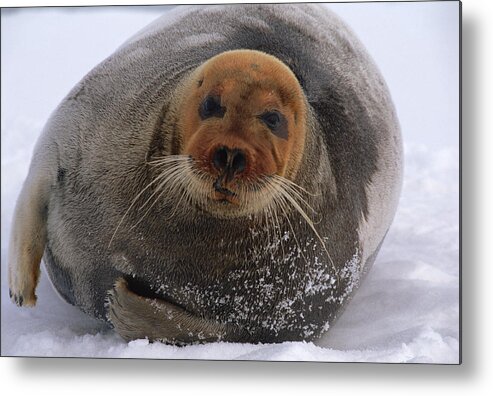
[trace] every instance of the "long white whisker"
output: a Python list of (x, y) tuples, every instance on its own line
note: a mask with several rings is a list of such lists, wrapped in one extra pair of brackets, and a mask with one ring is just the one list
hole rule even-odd
[[(167, 177), (161, 182), (153, 193), (139, 210), (144, 208), (150, 200), (158, 194), (152, 203), (148, 208), (144, 214), (143, 214), (138, 222), (131, 226), (131, 230), (135, 228), (139, 224), (140, 224), (147, 215), (152, 209), (155, 205), (165, 193), (170, 193), (174, 191), (172, 188), (175, 184), (177, 178), (183, 173), (183, 169), (184, 165), (180, 166), (182, 167), (177, 167), (167, 174)], [(167, 185), (171, 181), (173, 185)]]
[(179, 166), (172, 168), (171, 168), (167, 170), (161, 174), (155, 179), (157, 179), (161, 180), (156, 190), (146, 201), (139, 209), (139, 211), (143, 209), (147, 204), (155, 195), (155, 194), (168, 184), (169, 181), (175, 179), (177, 175), (181, 173), (183, 171), (182, 169), (187, 164), (180, 164)]
[(188, 162), (191, 160), (190, 156), (186, 155), (169, 155), (171, 156), (167, 156), (150, 161), (149, 160), (146, 164), (153, 166), (166, 165), (171, 163), (180, 162)]
[(312, 193), (301, 186), (290, 180), (279, 175), (275, 174), (274, 174), (270, 176), (270, 177), (276, 180), (280, 180), (284, 183), (288, 184), (293, 187), (293, 188), (298, 189), (307, 194), (314, 197), (319, 196), (320, 196), (320, 193)]
[[(157, 176), (138, 193), (132, 201), (129, 207), (123, 215), (112, 236), (108, 245), (109, 249), (118, 231), (131, 210), (143, 194), (152, 186), (158, 183), (158, 186), (155, 191), (138, 210), (139, 211), (143, 209), (156, 193), (162, 189), (164, 184), (169, 178), (177, 170), (174, 168), (183, 166), (190, 162), (189, 156), (183, 156), (167, 156), (154, 161), (147, 162), (147, 164), (158, 166), (159, 165), (169, 165), (176, 163), (175, 167), (166, 169)], [(143, 217), (149, 212), (147, 211)]]
[(173, 189), (176, 188), (176, 184), (180, 184), (181, 189), (182, 191), (180, 195), (180, 197), (176, 203), (171, 214), (169, 215), (168, 219), (172, 219), (180, 208), (184, 197), (186, 197), (190, 189), (192, 181), (189, 178), (186, 185), (184, 185), (183, 181), (181, 178), (176, 180), (175, 181), (173, 185)]
[(131, 203), (129, 207), (126, 211), (122, 217), (122, 218), (118, 224), (112, 236), (108, 245), (108, 248), (110, 248), (112, 242), (121, 225), (128, 214), (137, 201), (147, 189), (148, 189), (161, 178), (157, 177), (155, 179), (150, 182), (147, 186), (138, 193)]
[(305, 262), (309, 262), (304, 254), (293, 227), (285, 208), (288, 206), (288, 205), (283, 195), (279, 194), (272, 193), (273, 191), (278, 193), (282, 190), (283, 192), (282, 186), (273, 183), (266, 186), (271, 192), (272, 196), (277, 202), (282, 214), (288, 223), (289, 226), (293, 235), (293, 237), (298, 248), (305, 261)]
[(308, 260), (304, 253), (303, 249), (300, 244), (297, 236), (293, 226), (289, 218), (289, 216), (286, 210), (287, 205), (288, 206), (286, 201), (283, 196), (278, 196), (279, 201), (283, 204), (279, 206), (284, 217), (288, 223), (289, 226), (293, 235), (293, 237), (297, 246), (298, 246), (299, 252), (301, 254), (305, 261), (305, 263), (308, 263)]
[(287, 183), (288, 180), (284, 178), (278, 177), (273, 179), (277, 185), (278, 185), (282, 186), (284, 190), (286, 190), (293, 195), (305, 205), (315, 214), (317, 214), (316, 210), (305, 200), (299, 191), (292, 187), (292, 184)]
[(278, 205), (279, 205), (277, 200), (273, 200), (274, 205), (273, 206), (273, 211), (276, 223), (277, 223), (277, 227), (279, 231), (279, 237), (281, 245), (281, 247), (283, 255), (283, 260), (285, 259), (284, 240), (284, 236), (282, 232), (281, 225), (278, 215)]
[(284, 190), (280, 189), (280, 193), (284, 196), (305, 220), (312, 230), (321, 244), (326, 254), (337, 277), (339, 277), (334, 263), (323, 240), (316, 229), (313, 223), (306, 213), (303, 210), (295, 199), (291, 196)]

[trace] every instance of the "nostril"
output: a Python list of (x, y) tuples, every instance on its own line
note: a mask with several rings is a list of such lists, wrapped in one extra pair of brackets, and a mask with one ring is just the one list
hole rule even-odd
[(228, 163), (228, 151), (225, 147), (221, 147), (216, 150), (213, 156), (213, 163), (217, 170), (223, 170), (227, 167)]
[(227, 147), (223, 146), (216, 149), (213, 153), (211, 160), (214, 167), (222, 174), (226, 176), (226, 181), (228, 182), (234, 178), (236, 174), (237, 175), (245, 171), (247, 164), (247, 158), (246, 154), (243, 150), (237, 149), (230, 149)]
[(236, 174), (240, 173), (244, 171), (246, 166), (246, 157), (244, 152), (240, 150), (234, 150), (232, 156), (233, 154), (232, 164), (231, 162), (231, 167), (234, 173)]

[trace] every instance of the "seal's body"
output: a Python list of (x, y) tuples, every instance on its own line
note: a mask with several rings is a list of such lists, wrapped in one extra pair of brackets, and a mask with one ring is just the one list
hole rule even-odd
[(144, 337), (175, 343), (218, 340), (260, 342), (314, 339), (328, 329), (375, 258), (395, 212), (401, 181), (401, 140), (395, 112), (383, 80), (361, 45), (341, 22), (324, 8), (316, 5), (237, 5), (187, 8), (161, 18), (136, 35), (88, 74), (67, 96), (50, 119), (36, 148), (29, 174), (17, 205), (9, 255), (11, 296), (18, 305), (34, 305), (41, 255), (52, 283), (65, 300), (96, 317), (109, 320), (125, 339)]

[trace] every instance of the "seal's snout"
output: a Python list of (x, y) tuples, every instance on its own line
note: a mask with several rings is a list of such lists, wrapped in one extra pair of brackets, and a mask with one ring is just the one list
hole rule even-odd
[(236, 148), (232, 149), (225, 146), (221, 146), (212, 150), (211, 155), (211, 164), (220, 174), (213, 184), (213, 189), (223, 197), (233, 197), (237, 195), (227, 188), (230, 182), (245, 171), (248, 162), (246, 151)]
[(241, 174), (245, 170), (247, 163), (247, 155), (243, 150), (239, 149), (231, 149), (227, 147), (222, 146), (214, 150), (212, 154), (212, 164), (221, 174), (225, 176), (226, 183), (230, 181), (237, 175)]

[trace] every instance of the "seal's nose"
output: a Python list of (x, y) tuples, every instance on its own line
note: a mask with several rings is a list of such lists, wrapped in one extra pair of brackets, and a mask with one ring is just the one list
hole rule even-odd
[(232, 179), (237, 175), (244, 171), (246, 167), (247, 163), (247, 159), (246, 155), (244, 151), (240, 149), (232, 149), (223, 146), (216, 149), (212, 156), (212, 162), (215, 168), (223, 174), (226, 174), (228, 181)]

